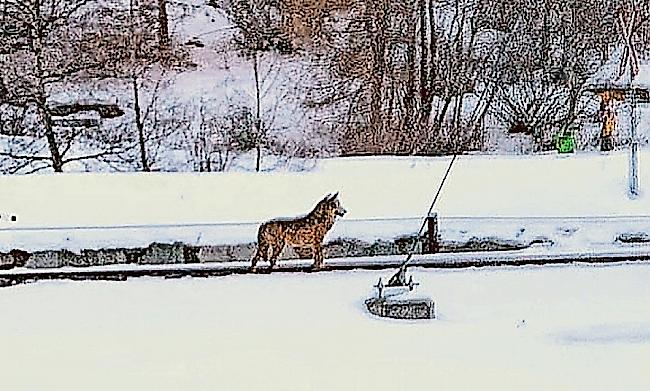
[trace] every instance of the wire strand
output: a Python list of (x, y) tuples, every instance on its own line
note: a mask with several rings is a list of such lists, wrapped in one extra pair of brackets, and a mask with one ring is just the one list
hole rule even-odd
[[(458, 155), (459, 154), (454, 154), (453, 158), (452, 158), (443, 178), (439, 186), (435, 196), (426, 215), (425, 216), (417, 236), (419, 238), (422, 234), (427, 222), (427, 218), (431, 213), (438, 199), (444, 185), (447, 179), (453, 165)], [(406, 259), (402, 265), (401, 268), (405, 267), (411, 259), (415, 251), (418, 241), (414, 241), (410, 251), (409, 252)]]

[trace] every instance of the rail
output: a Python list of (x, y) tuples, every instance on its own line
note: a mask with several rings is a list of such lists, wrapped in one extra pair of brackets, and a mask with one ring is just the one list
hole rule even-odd
[[(297, 262), (282, 264), (272, 271), (266, 267), (252, 271), (247, 263), (235, 262), (221, 262), (210, 264), (191, 264), (123, 268), (121, 269), (97, 267), (85, 267), (62, 269), (28, 270), (16, 270), (0, 271), (0, 287), (4, 287), (42, 280), (96, 280), (125, 281), (130, 278), (145, 277), (179, 278), (188, 277), (218, 277), (241, 274), (268, 274), (273, 272), (290, 273), (316, 273), (355, 270), (377, 270), (394, 269), (403, 265), (402, 256), (387, 256), (383, 257), (366, 257), (353, 260), (341, 259), (330, 259), (322, 269), (313, 269), (309, 263)], [(646, 262), (650, 261), (650, 251), (639, 251), (639, 249), (627, 249), (623, 251), (609, 252), (541, 254), (531, 253), (524, 250), (520, 251), (480, 253), (419, 255), (410, 266), (428, 269), (458, 269), (476, 267), (495, 267), (508, 266), (512, 267), (566, 264), (600, 264)]]
[[(30, 226), (26, 227), (16, 226), (0, 227), (0, 232), (13, 231), (54, 231), (77, 230), (105, 230), (138, 229), (192, 228), (238, 226), (257, 226), (263, 221), (234, 221), (232, 222), (211, 222), (144, 224), (102, 225), (44, 226)], [(605, 215), (583, 216), (449, 216), (438, 214), (440, 221), (501, 221), (554, 221), (594, 222), (611, 221), (627, 221), (650, 220), (650, 215)], [(366, 218), (347, 218), (339, 221), (343, 223), (384, 223), (395, 222), (420, 221), (423, 217), (412, 216), (408, 217), (388, 217)]]

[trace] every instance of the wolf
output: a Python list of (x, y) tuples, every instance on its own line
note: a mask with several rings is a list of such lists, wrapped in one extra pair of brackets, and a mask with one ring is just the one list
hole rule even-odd
[(320, 269), (323, 265), (322, 243), (325, 235), (332, 228), (337, 217), (343, 217), (347, 212), (341, 204), (337, 193), (333, 195), (328, 195), (317, 203), (313, 210), (306, 215), (294, 218), (276, 219), (265, 222), (259, 227), (257, 249), (252, 261), (251, 269), (255, 270), (258, 260), (270, 261), (270, 269), (274, 268), (278, 257), (286, 244), (295, 247), (311, 247), (313, 251), (314, 269)]

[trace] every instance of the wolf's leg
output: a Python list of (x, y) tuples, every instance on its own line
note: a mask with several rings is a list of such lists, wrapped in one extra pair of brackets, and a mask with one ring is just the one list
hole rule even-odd
[(256, 254), (253, 257), (251, 261), (251, 269), (256, 269), (257, 262), (259, 261), (259, 249)]
[(261, 240), (258, 242), (258, 246), (257, 251), (252, 260), (252, 264), (251, 268), (255, 270), (257, 263), (260, 259), (266, 261), (268, 258), (268, 253), (269, 247), (268, 242), (265, 241), (267, 240)]
[(259, 261), (261, 257), (260, 254), (261, 253), (260, 248), (261, 248), (259, 244), (256, 252), (251, 261), (251, 269), (255, 269), (258, 261)]
[(272, 247), (272, 251), (270, 259), (270, 264), (271, 268), (275, 267), (278, 258), (282, 251), (284, 247), (285, 243), (281, 241), (275, 243)]
[(322, 246), (321, 243), (314, 243), (313, 246), (314, 263), (313, 266), (314, 268), (318, 269), (322, 268), (324, 259), (322, 250)]

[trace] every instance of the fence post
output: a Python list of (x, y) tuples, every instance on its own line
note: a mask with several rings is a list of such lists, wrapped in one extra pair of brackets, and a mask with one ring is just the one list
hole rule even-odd
[(432, 213), (426, 218), (427, 226), (427, 245), (424, 252), (427, 254), (431, 254), (439, 252), (438, 231), (438, 220), (437, 213)]

